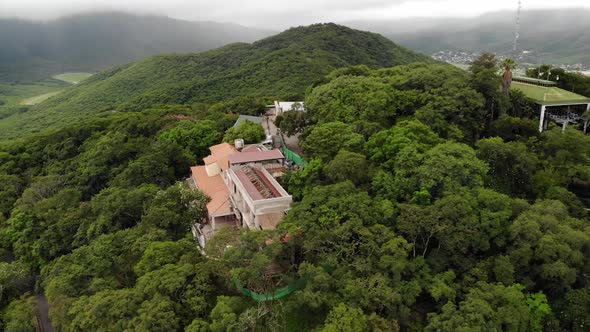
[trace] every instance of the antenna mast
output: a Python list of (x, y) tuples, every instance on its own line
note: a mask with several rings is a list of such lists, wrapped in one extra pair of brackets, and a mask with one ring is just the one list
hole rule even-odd
[(520, 32), (520, 25), (521, 5), (521, 0), (519, 0), (518, 3), (517, 11), (516, 16), (515, 33), (514, 34), (513, 49), (513, 53), (516, 54), (518, 41)]

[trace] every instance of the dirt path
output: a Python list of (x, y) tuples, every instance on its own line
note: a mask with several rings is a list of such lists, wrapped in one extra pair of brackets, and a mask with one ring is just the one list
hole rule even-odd
[(44, 294), (36, 295), (37, 303), (37, 311), (38, 331), (45, 332), (54, 332), (48, 313), (49, 311), (49, 305), (47, 299)]
[[(302, 150), (299, 146), (299, 134), (288, 137), (284, 135), (285, 145), (290, 149), (296, 153), (301, 155)], [(276, 136), (278, 135), (278, 129), (274, 123), (276, 117), (274, 114), (266, 117), (263, 121), (263, 126), (271, 135)]]

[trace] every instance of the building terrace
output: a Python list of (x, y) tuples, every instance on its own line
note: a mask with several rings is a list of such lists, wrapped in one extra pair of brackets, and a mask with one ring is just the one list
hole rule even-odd
[(549, 119), (563, 126), (562, 127), (564, 131), (568, 124), (578, 124), (582, 123), (584, 132), (586, 132), (588, 120), (583, 117), (584, 113), (590, 111), (590, 98), (557, 87), (555, 82), (524, 77), (513, 77), (511, 89), (517, 90), (521, 91), (524, 95), (534, 101), (540, 107), (539, 128), (540, 133), (547, 128)]
[(276, 227), (289, 208), (292, 198), (282, 187), (274, 177), (281, 176), (284, 169), (284, 155), (278, 150), (269, 150), (261, 145), (251, 145), (245, 147), (240, 151), (228, 143), (224, 143), (210, 147), (211, 155), (203, 159), (205, 165), (191, 167), (191, 177), (188, 182), (212, 199), (207, 205), (207, 216), (193, 225), (192, 230), (202, 247), (217, 232), (224, 227), (247, 227), (253, 230), (272, 229)]

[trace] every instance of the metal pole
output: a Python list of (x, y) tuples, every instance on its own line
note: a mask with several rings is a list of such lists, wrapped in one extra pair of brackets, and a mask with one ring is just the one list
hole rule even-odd
[[(588, 105), (587, 103), (587, 108), (585, 113), (584, 115), (585, 117), (590, 117), (590, 102)], [(589, 120), (586, 118), (584, 122), (584, 133), (588, 132), (587, 131), (587, 127), (588, 123)]]
[(542, 106), (541, 109), (540, 119), (539, 126), (539, 132), (542, 132), (543, 130), (543, 126), (545, 117), (546, 105), (540, 105)]

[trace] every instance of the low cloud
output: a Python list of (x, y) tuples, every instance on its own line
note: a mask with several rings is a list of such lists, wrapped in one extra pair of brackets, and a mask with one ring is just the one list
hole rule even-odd
[[(330, 21), (342, 22), (350, 20), (369, 19), (390, 19), (421, 16), (473, 16), (489, 11), (515, 9), (516, 4), (514, 0), (498, 0), (491, 2), (475, 2), (471, 0), (296, 0), (222, 0), (218, 1), (188, 0), (63, 0), (0, 0), (0, 17), (15, 17), (38, 20), (48, 20), (80, 13), (98, 11), (121, 11), (139, 14), (161, 15), (190, 20), (203, 20), (238, 23), (251, 26), (278, 28)], [(524, 2), (524, 9), (570, 7), (590, 7), (586, 0), (562, 0), (557, 3), (553, 0), (538, 0), (533, 3)]]

